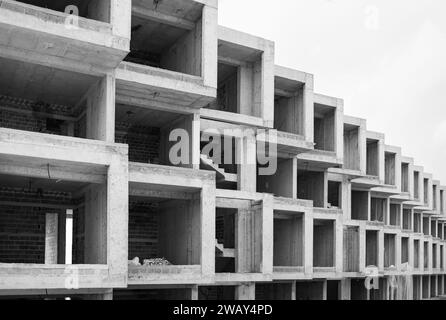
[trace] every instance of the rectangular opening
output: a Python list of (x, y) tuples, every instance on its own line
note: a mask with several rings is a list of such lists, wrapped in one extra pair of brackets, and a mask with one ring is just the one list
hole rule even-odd
[(387, 211), (387, 200), (383, 198), (371, 198), (371, 216), (370, 221), (375, 222), (380, 222), (384, 224)]
[(236, 259), (235, 255), (236, 247), (236, 229), (237, 209), (229, 209), (217, 208), (216, 213), (216, 236), (217, 240), (216, 259), (216, 273), (235, 273), (235, 267)]
[(235, 291), (237, 289), (233, 286), (199, 286), (198, 289), (198, 298), (199, 300), (220, 301), (231, 301), (235, 300)]
[(367, 291), (364, 284), (364, 280), (362, 279), (351, 279), (351, 284), (350, 282), (351, 288), (351, 300), (354, 301), (358, 301), (367, 300)]
[(264, 301), (281, 300), (279, 301), (288, 300), (292, 300), (293, 283), (256, 283), (255, 288), (255, 299), (259, 301)]
[(412, 210), (410, 209), (403, 209), (403, 229), (408, 231), (412, 230)]
[(298, 170), (297, 175), (297, 198), (305, 200), (312, 200), (314, 207), (324, 208), (325, 206), (324, 202), (325, 180), (325, 173), (321, 172), (304, 170)]
[(379, 176), (379, 141), (371, 139), (367, 139), (367, 147), (366, 151), (367, 155), (366, 161), (367, 165), (367, 175), (372, 176)]
[(335, 249), (335, 222), (330, 220), (314, 220), (313, 243), (313, 267), (329, 268), (334, 267)]
[(429, 220), (430, 221), (429, 217), (423, 217), (423, 234), (427, 236), (430, 236), (430, 224)]
[(444, 214), (445, 212), (444, 207), (445, 201), (444, 194), (444, 190), (440, 190), (440, 214)]
[(132, 14), (130, 52), (125, 59), (125, 61), (147, 66), (176, 72), (199, 77), (202, 76), (202, 44), (203, 39), (202, 28), (203, 28), (202, 19), (203, 5), (194, 1), (184, 1), (180, 4), (171, 0), (150, 4), (144, 3), (141, 1), (133, 1)]
[(443, 240), (444, 236), (443, 231), (444, 233), (444, 228), (443, 224), (439, 221), (437, 227), (437, 237), (442, 240)]
[(104, 22), (109, 23), (110, 21), (110, 0), (16, 0), (16, 1), (42, 8), (69, 14), (75, 14), (75, 12), (69, 10), (72, 8), (69, 6), (75, 6), (77, 9), (77, 14), (81, 17)]
[(409, 263), (409, 238), (403, 237), (401, 239), (401, 262), (402, 264), (407, 263)]
[(438, 200), (437, 195), (437, 185), (433, 185), (433, 201), (432, 199), (433, 203), (433, 210), (436, 211), (438, 207), (437, 204), (437, 198)]
[(325, 286), (323, 281), (301, 281), (303, 282), (298, 281), (296, 284), (296, 300), (301, 301), (315, 300), (318, 301), (324, 300), (326, 296), (325, 290)]
[[(18, 264), (55, 265), (80, 264), (107, 265), (106, 249), (107, 245), (107, 232), (101, 228), (107, 224), (107, 207), (103, 204), (107, 202), (106, 183), (101, 184), (70, 181), (57, 179), (31, 178), (22, 176), (0, 175), (0, 263)], [(105, 168), (92, 169), (91, 174), (96, 170), (105, 173)], [(66, 228), (70, 221), (74, 228)], [(52, 169), (48, 166), (50, 174)]]
[(327, 300), (330, 301), (335, 301), (340, 300), (340, 291), (341, 281), (335, 280), (327, 280)]
[(379, 263), (378, 258), (379, 251), (378, 240), (378, 231), (374, 231), (368, 230), (366, 232), (366, 266), (378, 266)]
[(425, 178), (423, 183), (424, 189), (424, 204), (427, 205), (428, 205), (429, 201), (429, 179)]
[(335, 141), (336, 113), (335, 108), (318, 104), (314, 104), (314, 137), (315, 149), (323, 151), (335, 152)]
[(341, 201), (342, 201), (341, 192), (342, 185), (340, 182), (330, 181), (328, 183), (328, 207), (331, 208), (342, 208)]
[(437, 297), (437, 277), (435, 276), (430, 276), (430, 282), (431, 296), (429, 297), (433, 298)]
[[(190, 193), (184, 196), (185, 199), (174, 198), (173, 192), (171, 198), (156, 195), (156, 189), (153, 197), (130, 197), (129, 204), (129, 251), (128, 255), (129, 261), (138, 258), (139, 262), (136, 267), (142, 266), (145, 272), (157, 272), (155, 268), (182, 266), (198, 266), (201, 262), (201, 238), (200, 234), (201, 222), (201, 210), (199, 194)], [(191, 228), (198, 232), (190, 232)]]
[(401, 166), (401, 184), (402, 192), (408, 193), (409, 191), (409, 164), (407, 163), (402, 163)]
[(120, 301), (160, 301), (191, 300), (192, 289), (188, 288), (175, 288), (171, 289), (113, 289), (113, 300)]
[(426, 270), (429, 266), (429, 242), (424, 242), (424, 267)]
[(290, 215), (285, 212), (275, 211), (274, 214), (274, 239), (273, 262), (273, 266), (284, 267), (303, 267), (304, 241), (304, 220), (302, 214), (294, 214)]
[(421, 276), (413, 276), (413, 300), (421, 300), (422, 298), (422, 292), (421, 283), (422, 281)]
[(344, 123), (344, 168), (346, 169), (358, 171), (360, 170), (360, 159), (359, 138), (359, 132), (360, 128), (355, 126), (350, 126)]
[(437, 263), (438, 262), (437, 251), (437, 244), (434, 243), (432, 247), (432, 254), (433, 268), (437, 268), (439, 267)]
[(360, 245), (359, 231), (359, 227), (349, 226), (344, 226), (344, 272), (359, 272), (359, 258), (360, 250), (359, 243)]
[(420, 259), (420, 240), (414, 240), (414, 267), (415, 269), (419, 269), (420, 265), (419, 263)]
[(435, 220), (431, 220), (431, 236), (435, 238), (437, 237), (437, 221)]
[(438, 295), (444, 295), (444, 284), (443, 277), (445, 276), (441, 275), (438, 275), (437, 278), (437, 287)]
[(396, 154), (388, 152), (385, 152), (385, 184), (388, 185), (395, 185), (396, 183), (395, 177), (396, 171)]
[(274, 175), (266, 175), (260, 174), (260, 169), (265, 166), (259, 163), (257, 165), (258, 170), (257, 173), (257, 192), (262, 193), (268, 193), (273, 194), (278, 197), (293, 198), (297, 197), (293, 192), (293, 184), (294, 180), (293, 173), (293, 159), (287, 159), (277, 158), (277, 169)]
[(298, 84), (282, 78), (276, 77), (275, 80), (275, 89), (274, 112), (274, 128), (278, 131), (303, 136), (305, 133), (305, 127), (304, 118), (305, 114), (304, 101), (304, 94), (305, 84), (302, 83)]
[[(102, 107), (104, 102), (97, 95), (99, 90), (107, 90), (103, 88), (105, 80), (93, 76), (12, 60), (0, 58), (0, 67), (2, 71), (0, 75), (0, 127), (33, 132), (92, 139), (98, 138), (89, 123), (88, 114), (93, 114)], [(98, 127), (97, 121), (93, 124)]]
[(422, 214), (420, 213), (414, 213), (414, 232), (417, 233), (423, 233), (422, 226)]
[(360, 191), (352, 190), (351, 195), (351, 215), (352, 220), (360, 220), (367, 221), (368, 219), (368, 209), (369, 193), (366, 191)]
[(401, 227), (401, 205), (399, 204), (392, 204), (391, 202), (390, 206), (389, 219), (389, 225), (393, 226), (397, 226)]
[(428, 276), (422, 276), (422, 298), (425, 299), (429, 299), (430, 297), (430, 277)]
[(419, 180), (420, 174), (418, 171), (414, 171), (414, 197), (416, 201), (420, 200), (420, 192), (419, 188), (420, 188), (419, 184)]
[(384, 237), (384, 267), (386, 268), (395, 267), (396, 261), (396, 236), (393, 234), (385, 234)]

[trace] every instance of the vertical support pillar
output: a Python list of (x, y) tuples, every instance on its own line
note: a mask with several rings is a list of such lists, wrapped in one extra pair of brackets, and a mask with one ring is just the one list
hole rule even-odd
[(242, 137), (237, 139), (236, 148), (238, 149), (236, 150), (238, 169), (238, 186), (240, 191), (252, 192), (256, 192), (257, 186), (256, 182), (257, 172), (257, 160), (256, 139), (254, 130), (245, 132)]
[(245, 283), (236, 287), (235, 298), (237, 300), (255, 300), (255, 284), (253, 283)]
[(45, 221), (45, 264), (50, 265), (57, 264), (58, 262), (58, 213), (47, 213)]
[(340, 284), (341, 290), (340, 299), (343, 300), (351, 300), (351, 279), (347, 278), (345, 278), (341, 280), (341, 286)]
[(305, 86), (303, 90), (303, 96), (304, 112), (303, 116), (304, 126), (304, 132), (305, 140), (314, 143), (314, 76), (310, 74), (306, 74), (306, 81)]
[(202, 71), (201, 73), (204, 85), (212, 88), (217, 88), (218, 43), (218, 8), (213, 6), (209, 3), (203, 7), (202, 24)]
[(312, 275), (313, 271), (313, 235), (314, 231), (313, 220), (313, 212), (309, 209), (304, 215), (303, 219), (304, 221), (304, 271), (306, 275)]
[(215, 227), (216, 214), (215, 195), (216, 190), (215, 186), (215, 182), (204, 184), (201, 193), (201, 232), (202, 236), (201, 243), (201, 263), (203, 276), (210, 277), (214, 274), (215, 270), (215, 238), (216, 240)]
[(384, 243), (384, 233), (381, 229), (378, 233), (378, 267), (380, 271), (383, 271), (384, 269), (384, 250), (385, 252)]

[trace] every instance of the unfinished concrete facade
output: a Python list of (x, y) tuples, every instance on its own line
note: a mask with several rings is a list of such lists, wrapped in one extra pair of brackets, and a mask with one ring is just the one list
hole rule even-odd
[[(332, 300), (429, 299), (445, 294), (446, 188), (398, 148), (386, 145), (384, 134), (369, 131), (365, 120), (344, 115), (343, 100), (314, 92), (314, 78), (311, 74), (274, 65), (274, 42), (218, 26), (218, 0), (100, 0), (90, 1), (30, 0), (24, 1), (0, 0), (0, 225), (0, 298), (155, 299), (229, 300), (234, 299)], [(221, 154), (207, 152), (217, 130), (226, 146)], [(186, 151), (178, 163), (170, 155), (185, 132)], [(261, 159), (272, 155), (278, 160), (273, 174), (262, 174), (267, 164)]]

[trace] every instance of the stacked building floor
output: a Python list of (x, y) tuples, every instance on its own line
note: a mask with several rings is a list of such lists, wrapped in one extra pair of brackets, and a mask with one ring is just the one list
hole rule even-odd
[[(386, 144), (384, 134), (370, 131), (365, 120), (344, 115), (343, 100), (314, 92), (314, 78), (311, 74), (275, 65), (275, 42), (218, 26), (218, 0), (0, 0), (0, 225), (0, 299), (69, 299), (302, 300), (409, 300), (434, 299), (446, 294), (445, 252), (446, 248), (446, 188), (398, 147)], [(208, 152), (211, 144), (218, 142), (225, 146), (223, 152)], [(277, 159), (273, 174), (266, 169)]]

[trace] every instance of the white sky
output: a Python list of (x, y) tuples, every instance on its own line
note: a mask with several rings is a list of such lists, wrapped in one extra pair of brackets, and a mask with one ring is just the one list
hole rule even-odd
[(293, 68), (315, 74), (315, 92), (345, 99), (345, 114), (367, 119), (369, 130), (385, 133), (387, 144), (403, 147), (403, 155), (414, 157), (416, 164), (424, 166), (427, 172), (431, 173), (446, 186), (446, 0), (277, 0), (219, 0), (219, 24), (273, 40), (276, 44), (276, 64)]

